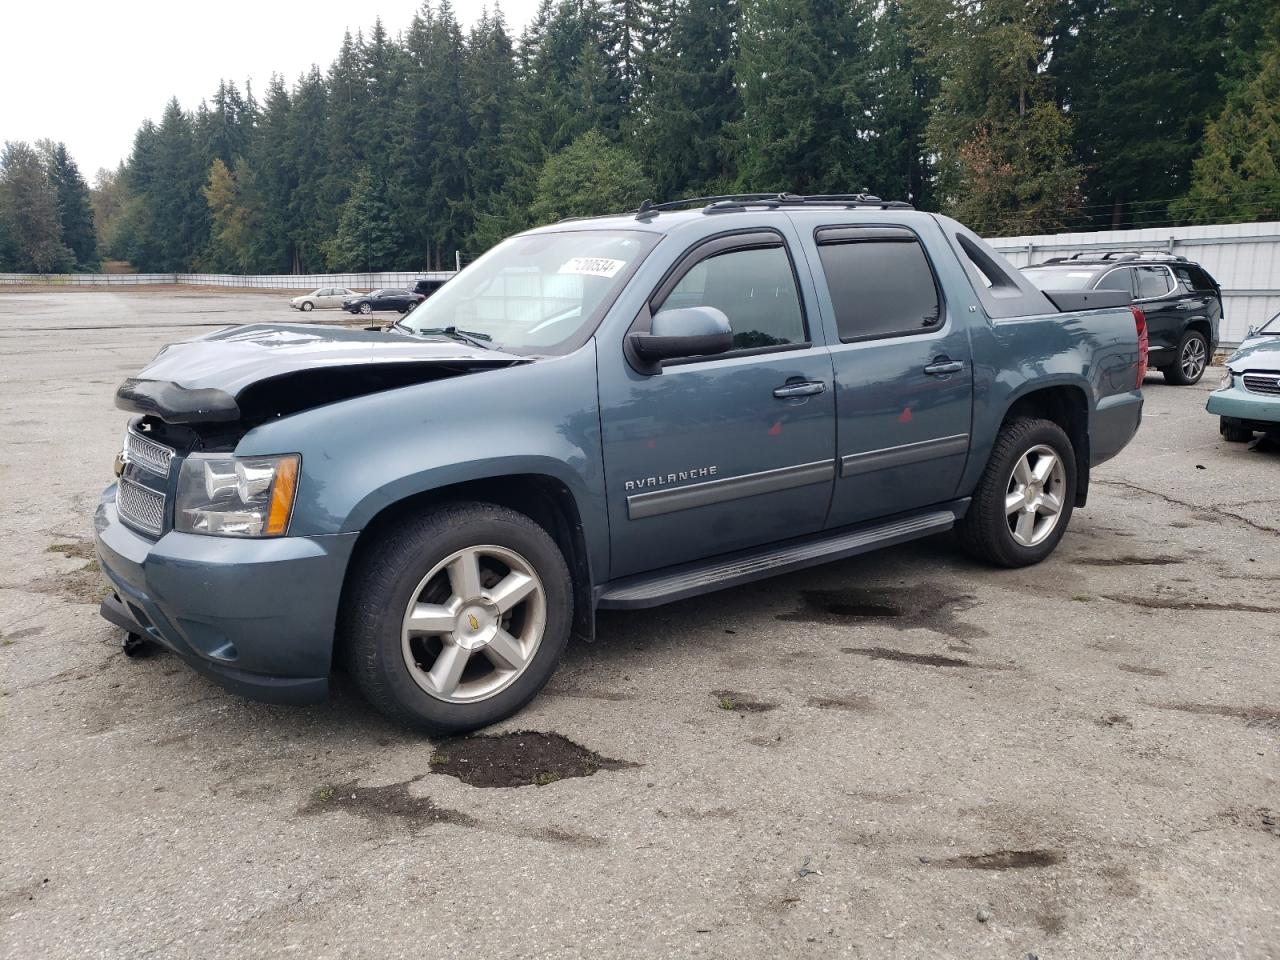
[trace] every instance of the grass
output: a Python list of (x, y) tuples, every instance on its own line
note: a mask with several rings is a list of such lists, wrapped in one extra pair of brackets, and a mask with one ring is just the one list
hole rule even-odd
[(1078, 602), (1091, 602), (1093, 598), (1091, 596), (1083, 594), (1076, 594), (1071, 597), (1072, 600)]
[(737, 703), (733, 697), (726, 695), (719, 697), (718, 705), (721, 710), (732, 711), (737, 708)]
[(549, 785), (561, 779), (559, 774), (551, 772), (545, 772), (537, 775), (533, 780), (534, 785), (540, 787)]
[(333, 785), (326, 784), (319, 787), (314, 791), (313, 795), (315, 799), (321, 802), (328, 802), (333, 798), (335, 791)]

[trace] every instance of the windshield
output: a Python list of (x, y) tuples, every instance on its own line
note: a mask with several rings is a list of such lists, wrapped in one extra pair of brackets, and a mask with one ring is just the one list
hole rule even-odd
[(1040, 290), (1076, 290), (1089, 288), (1090, 281), (1097, 271), (1074, 269), (1067, 267), (1052, 267), (1048, 268), (1027, 268), (1022, 271), (1025, 277)]
[(516, 352), (551, 353), (567, 348), (587, 324), (599, 319), (594, 315), (621, 286), (631, 269), (658, 240), (654, 235), (638, 231), (572, 230), (512, 237), (493, 248), (444, 285), (412, 312), (402, 325), (415, 333), (438, 333), (450, 330), (473, 337), (493, 347)]

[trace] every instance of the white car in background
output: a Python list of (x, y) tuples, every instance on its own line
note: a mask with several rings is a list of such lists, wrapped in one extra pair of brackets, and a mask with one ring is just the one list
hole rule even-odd
[(318, 289), (309, 294), (290, 299), (290, 308), (306, 312), (315, 309), (341, 309), (344, 300), (353, 297), (360, 296), (357, 292), (347, 288), (333, 287)]

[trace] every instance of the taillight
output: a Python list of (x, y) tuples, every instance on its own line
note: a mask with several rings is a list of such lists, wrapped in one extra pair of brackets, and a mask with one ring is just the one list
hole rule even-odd
[(1137, 368), (1136, 387), (1141, 390), (1148, 368), (1148, 360), (1149, 344), (1147, 328), (1147, 323), (1144, 312), (1136, 306), (1131, 306), (1136, 326), (1139, 358)]

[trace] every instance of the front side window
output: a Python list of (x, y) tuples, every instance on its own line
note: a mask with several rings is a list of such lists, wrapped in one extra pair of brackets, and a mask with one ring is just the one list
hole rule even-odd
[(709, 306), (720, 310), (728, 317), (733, 333), (734, 350), (755, 349), (806, 343), (807, 337), (798, 292), (789, 257), (781, 245), (766, 248), (733, 250), (703, 259), (688, 271), (666, 297), (657, 311), (696, 306)]
[(410, 332), (431, 335), (453, 331), (505, 350), (541, 354), (570, 348), (586, 326), (597, 320), (597, 308), (611, 300), (635, 266), (659, 239), (654, 234), (638, 231), (610, 230), (568, 230), (515, 236), (490, 249), (422, 303), (403, 324)]
[(937, 328), (941, 321), (941, 306), (933, 274), (920, 243), (913, 237), (909, 239), (879, 239), (852, 242), (820, 243), (819, 253), (833, 305), (839, 336), (842, 342), (915, 334)]
[(1136, 269), (1137, 287), (1137, 299), (1147, 299), (1161, 297), (1170, 291), (1169, 272), (1163, 267), (1145, 266)]

